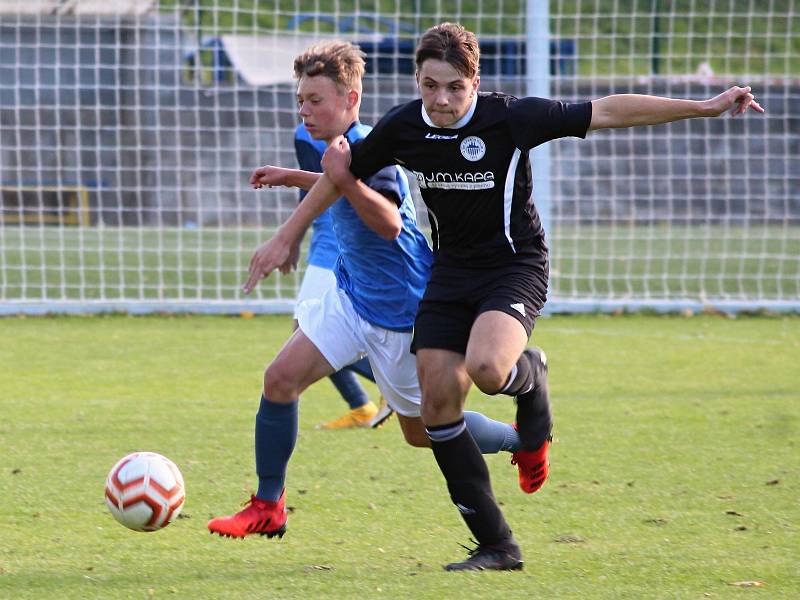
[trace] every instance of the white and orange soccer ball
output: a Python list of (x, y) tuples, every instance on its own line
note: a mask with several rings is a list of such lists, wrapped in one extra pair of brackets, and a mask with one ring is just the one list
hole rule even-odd
[(165, 527), (180, 514), (185, 498), (184, 480), (177, 466), (169, 459), (159, 454), (151, 452), (136, 452), (122, 458), (111, 470), (106, 481), (105, 492), (106, 502), (113, 516), (123, 525), (133, 530), (146, 532), (155, 531)]

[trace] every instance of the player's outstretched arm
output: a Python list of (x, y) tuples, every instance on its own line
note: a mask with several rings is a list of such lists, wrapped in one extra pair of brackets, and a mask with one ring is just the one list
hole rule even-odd
[(298, 169), (291, 169), (279, 167), (271, 165), (265, 165), (254, 170), (250, 177), (250, 184), (255, 189), (260, 189), (264, 187), (295, 187), (308, 191), (314, 185), (322, 174)]
[[(249, 181), (254, 189), (261, 189), (265, 187), (295, 187), (308, 191), (322, 174), (298, 169), (292, 169), (279, 167), (271, 165), (265, 165), (254, 170)], [(300, 248), (305, 231), (299, 235), (297, 240), (292, 244), (287, 262), (277, 268), (284, 274), (296, 269), (299, 262)]]
[(327, 177), (331, 179), (339, 190), (345, 196), (361, 219), (366, 225), (384, 239), (393, 240), (399, 236), (402, 229), (402, 220), (396, 205), (392, 200), (374, 190), (352, 175), (349, 169), (350, 159), (350, 149), (347, 141), (343, 136), (339, 136), (331, 142), (322, 159), (322, 166)]
[(293, 267), (293, 249), (311, 223), (341, 195), (339, 191), (327, 177), (322, 174), (303, 200), (296, 208), (284, 224), (280, 226), (273, 237), (260, 245), (251, 258), (248, 270), (248, 278), (243, 287), (244, 293), (249, 293), (253, 290), (260, 280), (268, 276), (277, 269), (284, 273), (289, 272)]
[(710, 100), (699, 101), (633, 94), (618, 94), (592, 101), (592, 117), (589, 130), (608, 128), (622, 128), (643, 125), (653, 125), (691, 118), (704, 117), (716, 117), (730, 110), (732, 116), (742, 114), (751, 109), (761, 113), (766, 111), (756, 102), (749, 86), (745, 87), (734, 86)]

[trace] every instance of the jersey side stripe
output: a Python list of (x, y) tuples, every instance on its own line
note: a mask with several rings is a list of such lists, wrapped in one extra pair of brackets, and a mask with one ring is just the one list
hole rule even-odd
[(504, 227), (505, 235), (508, 240), (513, 252), (516, 253), (516, 251), (511, 234), (510, 228), (511, 212), (516, 171), (521, 155), (520, 149), (516, 148), (510, 162), (506, 177), (504, 189)]
[(438, 219), (433, 211), (428, 207), (429, 221), (431, 221), (432, 229), (432, 233), (433, 249), (434, 251), (438, 250), (438, 240), (439, 236), (438, 234), (439, 230)]

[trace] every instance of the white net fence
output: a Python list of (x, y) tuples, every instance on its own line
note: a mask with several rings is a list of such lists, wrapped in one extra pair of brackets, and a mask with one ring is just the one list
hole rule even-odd
[[(250, 190), (246, 181), (253, 167), (268, 163), (295, 167), (292, 133), (297, 120), (291, 71), (292, 57), (316, 40), (334, 36), (359, 42), (369, 57), (361, 120), (373, 124), (389, 107), (414, 97), (413, 48), (419, 33), (441, 20), (459, 21), (478, 34), (482, 50), (482, 88), (523, 95), (535, 89), (564, 100), (585, 100), (617, 92), (635, 92), (703, 99), (735, 83), (751, 84), (768, 114), (594, 133), (588, 139), (555, 141), (535, 167), (536, 201), (545, 217), (552, 251), (551, 310), (608, 310), (644, 307), (669, 310), (710, 305), (734, 309), (800, 309), (800, 20), (795, 0), (760, 2), (716, 1), (522, 0), (246, 2), (242, 0), (159, 2), (148, 0), (0, 0), (0, 313), (115, 310), (144, 311), (281, 311), (290, 309), (301, 274), (269, 277), (251, 298), (240, 291), (251, 252), (287, 216), (297, 202), (296, 191)], [(545, 69), (528, 68), (531, 47), (543, 38), (550, 55)], [(545, 30), (533, 28), (533, 20), (544, 15)]]

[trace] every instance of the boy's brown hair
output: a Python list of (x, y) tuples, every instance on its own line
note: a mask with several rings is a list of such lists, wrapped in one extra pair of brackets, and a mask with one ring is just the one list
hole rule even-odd
[(359, 47), (349, 42), (335, 41), (330, 41), (313, 46), (295, 58), (294, 65), (294, 76), (298, 80), (304, 76), (313, 76), (324, 75), (331, 79), (343, 92), (352, 89), (361, 90), (361, 83), (365, 68), (365, 54)]
[(474, 33), (457, 24), (446, 22), (430, 28), (422, 36), (417, 46), (415, 60), (418, 71), (421, 67), (423, 62), (428, 59), (433, 59), (445, 61), (455, 68), (462, 76), (471, 78), (479, 73), (479, 67), (480, 51), (478, 41)]

